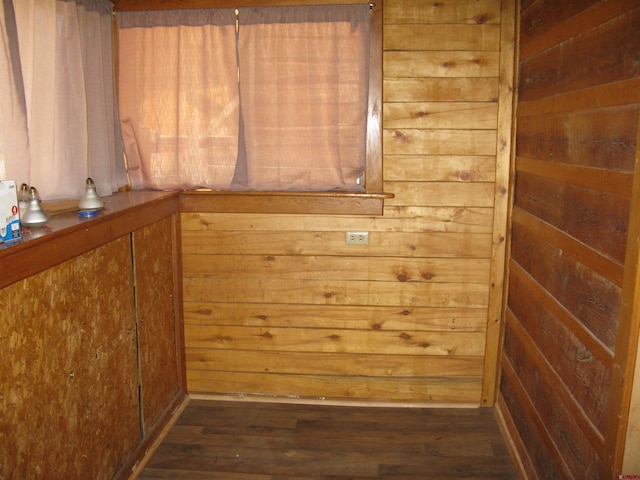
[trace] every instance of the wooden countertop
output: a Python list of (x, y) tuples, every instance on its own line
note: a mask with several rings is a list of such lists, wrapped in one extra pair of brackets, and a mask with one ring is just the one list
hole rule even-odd
[(161, 219), (178, 211), (178, 198), (181, 192), (149, 191), (118, 192), (103, 199), (105, 206), (95, 218), (80, 219), (76, 211), (61, 213), (52, 216), (46, 226), (38, 228), (23, 227), (23, 238), (15, 242), (0, 244), (0, 289), (8, 285), (70, 259)]

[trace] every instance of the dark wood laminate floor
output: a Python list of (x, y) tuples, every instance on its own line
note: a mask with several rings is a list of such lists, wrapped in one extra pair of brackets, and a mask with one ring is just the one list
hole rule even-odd
[(517, 479), (517, 474), (490, 409), (434, 409), (325, 406), (231, 401), (192, 400), (175, 423), (138, 478), (145, 479), (305, 480), (424, 479)]

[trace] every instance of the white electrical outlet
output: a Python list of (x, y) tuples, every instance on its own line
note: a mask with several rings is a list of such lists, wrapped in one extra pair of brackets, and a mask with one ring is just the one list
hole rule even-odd
[(346, 244), (355, 245), (367, 245), (369, 242), (369, 232), (357, 231), (359, 232), (352, 231), (348, 231), (350, 232), (346, 232)]

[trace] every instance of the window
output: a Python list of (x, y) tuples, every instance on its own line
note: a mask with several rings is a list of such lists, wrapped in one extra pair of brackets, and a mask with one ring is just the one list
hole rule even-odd
[[(381, 193), (380, 142), (380, 50), (381, 8), (371, 15), (367, 4), (355, 6), (186, 10), (119, 13), (120, 71), (120, 110), (130, 171), (135, 183), (160, 188), (172, 187), (187, 188), (205, 187), (220, 190), (312, 191), (362, 193)], [(311, 23), (312, 40), (290, 40), (290, 30), (297, 24)], [(159, 72), (169, 69), (177, 73), (168, 81), (142, 72), (148, 67)], [(277, 43), (297, 47), (297, 58), (290, 53), (274, 58)], [(157, 29), (168, 24), (173, 40), (161, 40)], [(345, 37), (334, 42), (326, 39), (327, 28)], [(298, 91), (289, 81), (301, 79), (306, 89)], [(283, 10), (300, 20), (282, 20)], [(116, 2), (116, 9), (127, 9), (126, 1)], [(325, 77), (335, 77), (339, 80), (329, 86)], [(320, 58), (320, 63), (312, 64), (309, 58)], [(330, 107), (318, 112), (324, 101)], [(175, 27), (175, 17), (180, 19), (181, 27)], [(315, 21), (310, 23), (307, 15), (314, 15)], [(327, 60), (329, 53), (337, 59)]]
[(2, 114), (0, 118), (0, 178), (36, 186), (43, 199), (79, 198), (84, 194), (86, 177), (93, 177), (100, 195), (108, 195), (127, 183), (119, 140), (113, 71), (112, 3), (106, 0), (45, 1), (21, 0), (3, 2), (0, 8), (0, 40), (5, 54), (0, 59), (0, 103)]

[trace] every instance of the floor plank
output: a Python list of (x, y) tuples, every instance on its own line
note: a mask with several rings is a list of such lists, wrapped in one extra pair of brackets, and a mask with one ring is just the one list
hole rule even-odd
[(191, 400), (138, 477), (144, 479), (300, 480), (443, 479), (518, 479), (517, 474), (500, 433), (491, 409), (441, 409), (335, 406), (236, 401)]

